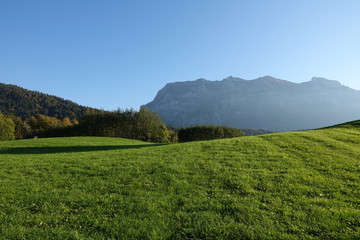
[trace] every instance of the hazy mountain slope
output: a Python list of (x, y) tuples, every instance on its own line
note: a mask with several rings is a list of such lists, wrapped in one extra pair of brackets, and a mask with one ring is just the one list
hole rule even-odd
[(32, 91), (19, 87), (15, 85), (4, 84), (0, 83), (0, 112), (7, 114), (11, 114), (26, 119), (32, 116), (39, 114), (43, 114), (49, 116), (60, 118), (70, 117), (72, 119), (80, 119), (84, 114), (90, 108), (82, 106), (70, 101), (62, 98), (50, 95), (41, 93), (36, 91)]
[(170, 83), (160, 90), (154, 100), (145, 105), (151, 110), (159, 113), (167, 125), (184, 126), (203, 124), (226, 125), (239, 128), (247, 128), (266, 129), (276, 131), (283, 131), (316, 128), (353, 120), (360, 118), (360, 92), (342, 85), (338, 82), (321, 78), (313, 78), (310, 82), (296, 83), (267, 76), (253, 80), (246, 80), (238, 78), (229, 77), (221, 81), (210, 81), (203, 79), (193, 81)]
[(246, 136), (256, 136), (266, 134), (276, 133), (277, 132), (269, 131), (270, 130), (257, 129), (241, 128), (240, 129), (244, 134)]

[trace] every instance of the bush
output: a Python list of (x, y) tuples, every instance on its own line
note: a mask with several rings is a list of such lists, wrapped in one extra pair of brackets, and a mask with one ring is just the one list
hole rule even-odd
[(179, 142), (197, 141), (202, 140), (210, 140), (215, 139), (228, 138), (239, 137), (244, 135), (242, 131), (241, 130), (225, 126), (192, 126), (194, 127), (181, 128), (178, 132), (178, 138)]

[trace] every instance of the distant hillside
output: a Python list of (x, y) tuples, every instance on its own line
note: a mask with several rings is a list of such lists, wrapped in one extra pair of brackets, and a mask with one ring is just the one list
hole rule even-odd
[(349, 88), (336, 81), (319, 78), (313, 78), (310, 82), (296, 83), (267, 76), (252, 80), (246, 80), (239, 78), (229, 77), (220, 81), (209, 81), (205, 79), (200, 79), (193, 81), (170, 83), (160, 90), (153, 101), (145, 105), (151, 110), (160, 114), (166, 124), (181, 127), (203, 124), (210, 125), (225, 125), (238, 128), (264, 129), (274, 131), (286, 131), (318, 128), (358, 119), (360, 119), (360, 91)]
[(268, 134), (275, 133), (275, 132), (267, 130), (259, 129), (254, 129), (244, 128), (239, 129), (244, 133), (245, 136), (255, 136), (259, 135)]
[(36, 116), (37, 114), (41, 114), (62, 119), (63, 118), (68, 117), (71, 119), (80, 119), (84, 115), (86, 111), (91, 110), (97, 111), (97, 110), (79, 105), (71, 101), (58, 97), (46, 94), (41, 93), (36, 91), (31, 91), (20, 87), (15, 85), (4, 84), (0, 83), (0, 112), (6, 114), (10, 114), (26, 119), (32, 116)]

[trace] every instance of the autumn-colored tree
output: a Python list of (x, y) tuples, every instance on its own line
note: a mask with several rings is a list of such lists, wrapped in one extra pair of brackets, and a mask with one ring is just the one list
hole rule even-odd
[(79, 123), (79, 121), (75, 120), (71, 120), (72, 125), (78, 125)]
[(44, 129), (45, 130), (54, 128), (62, 126), (61, 125), (58, 119), (54, 117), (50, 117), (43, 115), (39, 114), (38, 119), (38, 123), (40, 127), (40, 129)]
[[(67, 117), (63, 119), (58, 119), (54, 117), (51, 117), (39, 114), (37, 117), (32, 116), (29, 120), (28, 122), (31, 128), (31, 135), (33, 136), (37, 135), (46, 136), (49, 134), (53, 135), (55, 129), (57, 130), (55, 131), (60, 133), (62, 128), (68, 128), (72, 126), (78, 122), (76, 121), (72, 121)], [(69, 129), (65, 130), (68, 136)]]
[(67, 117), (61, 120), (61, 126), (64, 127), (72, 126), (73, 124), (71, 120)]

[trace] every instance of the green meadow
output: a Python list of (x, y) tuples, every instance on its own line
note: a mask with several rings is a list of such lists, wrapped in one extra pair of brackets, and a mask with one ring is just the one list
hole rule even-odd
[(169, 144), (155, 144), (132, 140), (112, 138), (88, 137), (35, 139), (0, 142), (0, 239), (360, 239), (360, 122), (357, 121), (324, 129), (207, 141)]

